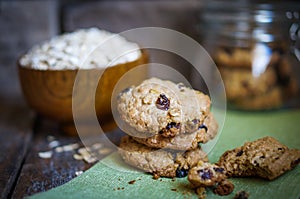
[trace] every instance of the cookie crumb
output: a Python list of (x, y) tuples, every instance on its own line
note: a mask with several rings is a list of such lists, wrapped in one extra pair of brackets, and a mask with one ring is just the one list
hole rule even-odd
[(218, 183), (216, 188), (213, 189), (213, 192), (216, 194), (221, 196), (228, 195), (234, 190), (234, 185), (228, 180), (226, 179)]
[(249, 193), (245, 192), (247, 191), (242, 190), (242, 191), (237, 192), (234, 197), (234, 199), (248, 199), (249, 197)]
[(153, 179), (156, 180), (160, 178), (160, 176), (158, 174), (154, 173), (153, 174)]
[(206, 197), (206, 189), (203, 187), (198, 187), (196, 190), (196, 194), (197, 194), (199, 199), (205, 199)]
[(136, 180), (132, 180), (127, 183), (129, 184), (133, 184), (137, 181)]

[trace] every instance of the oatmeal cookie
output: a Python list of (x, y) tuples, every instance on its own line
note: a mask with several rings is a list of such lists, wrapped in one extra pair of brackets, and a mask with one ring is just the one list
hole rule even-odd
[(203, 124), (199, 125), (197, 130), (195, 132), (191, 133), (180, 134), (172, 138), (165, 137), (160, 134), (160, 133), (155, 135), (151, 137), (145, 138), (131, 137), (138, 142), (148, 146), (150, 147), (159, 148), (165, 148), (177, 150), (186, 150), (195, 149), (198, 147), (198, 143), (205, 143), (212, 139), (216, 136), (218, 129), (218, 125), (212, 114), (210, 113), (205, 119)]
[(247, 70), (248, 69), (238, 69), (220, 68), (220, 72), (223, 79), (227, 97), (230, 101), (238, 98), (243, 98), (260, 96), (268, 91), (272, 88), (277, 84), (277, 77), (276, 73), (274, 69), (269, 66), (263, 73), (256, 77), (253, 74), (251, 69)]
[[(255, 59), (256, 54), (254, 54), (254, 51), (249, 48), (232, 48), (225, 47), (218, 49), (215, 54), (214, 59), (218, 67), (223, 67), (238, 68), (251, 69), (253, 66), (253, 62)], [(281, 56), (279, 52), (275, 51), (271, 51), (273, 52), (269, 55), (270, 60), (269, 61), (268, 66), (271, 66), (275, 64), (279, 61)]]
[(283, 95), (282, 90), (280, 87), (276, 86), (265, 93), (258, 96), (246, 98), (240, 98), (233, 100), (229, 101), (231, 102), (237, 107), (248, 110), (257, 110), (266, 109), (264, 110), (276, 108), (280, 107), (283, 103)]
[[(131, 87), (125, 90), (119, 94), (117, 102), (118, 102), (118, 106), (117, 106), (120, 117), (124, 124), (134, 129), (139, 133), (152, 136), (159, 133), (165, 137), (174, 137), (181, 133), (193, 133), (203, 122), (210, 110), (211, 101), (209, 97), (201, 92), (184, 86), (183, 84), (176, 84), (170, 81), (166, 81), (155, 78), (151, 78), (141, 83), (140, 85)], [(135, 137), (143, 137), (143, 135)]]
[(125, 135), (121, 140), (119, 151), (121, 155), (125, 162), (135, 167), (145, 171), (151, 173), (156, 176), (171, 177), (185, 177), (188, 173), (189, 169), (194, 166), (200, 161), (208, 162), (207, 154), (199, 148), (193, 150), (187, 151), (179, 151), (159, 149), (151, 148), (141, 144), (137, 142), (130, 137)]
[(247, 142), (241, 147), (231, 150), (225, 152), (220, 158), (218, 164), (226, 170), (226, 175), (229, 177), (239, 177), (256, 176), (267, 179), (272, 180), (276, 178), (284, 173), (289, 170), (293, 169), (300, 161), (300, 150), (294, 149), (290, 149), (286, 146), (280, 143), (275, 139), (271, 137), (265, 137), (252, 142)]

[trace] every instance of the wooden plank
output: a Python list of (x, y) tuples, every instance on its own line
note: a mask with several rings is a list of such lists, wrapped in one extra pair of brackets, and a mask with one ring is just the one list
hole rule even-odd
[[(30, 150), (23, 166), (20, 176), (13, 194), (13, 198), (21, 198), (32, 195), (39, 192), (42, 192), (61, 185), (76, 177), (76, 172), (80, 171), (84, 171), (91, 167), (94, 163), (87, 163), (82, 160), (78, 160), (74, 159), (73, 155), (78, 153), (78, 149), (65, 152), (58, 152), (49, 146), (49, 136), (54, 136), (55, 140), (59, 142), (59, 146), (65, 146), (71, 144), (78, 143), (82, 148), (83, 145), (78, 137), (70, 137), (62, 133), (56, 123), (51, 121), (42, 119), (35, 129), (35, 136)], [(50, 158), (46, 159), (39, 157), (39, 152), (44, 152), (46, 151), (52, 151), (53, 154)], [(110, 139), (117, 143), (119, 136)], [(104, 154), (100, 159), (109, 154)], [(112, 148), (110, 152), (114, 152)]]
[[(55, 123), (48, 121), (42, 121), (36, 126), (36, 130), (34, 139), (30, 150), (28, 154), (24, 164), (18, 181), (15, 190), (13, 194), (13, 198), (22, 198), (33, 194), (38, 192), (45, 191), (51, 188), (58, 186), (67, 182), (75, 177), (75, 172), (77, 171), (84, 170), (90, 167), (90, 165), (86, 164), (82, 161), (78, 161), (73, 159), (73, 152), (69, 152), (55, 153), (54, 150), (49, 147), (48, 135), (54, 136), (60, 145), (64, 145), (74, 143), (78, 143), (79, 141), (78, 137), (69, 137), (62, 135)], [(40, 152), (44, 152), (47, 151), (53, 151), (53, 155), (51, 158), (47, 159), (40, 158), (38, 154)]]
[(31, 131), (23, 131), (1, 127), (0, 128), (0, 194), (1, 192), (0, 198), (7, 198), (9, 195), (16, 179), (27, 151), (29, 147), (31, 139)]

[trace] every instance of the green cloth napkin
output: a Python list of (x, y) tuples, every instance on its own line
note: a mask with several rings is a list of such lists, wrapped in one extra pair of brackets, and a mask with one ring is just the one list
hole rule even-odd
[[(190, 187), (187, 178), (175, 179), (175, 180), (164, 178), (154, 180), (151, 175), (139, 171), (125, 164), (116, 152), (101, 161), (78, 177), (63, 185), (43, 193), (37, 194), (29, 198), (49, 198), (53, 199), (70, 198), (150, 198), (197, 198), (197, 196)], [(281, 111), (263, 112), (243, 112), (227, 111), (225, 123), (217, 143), (209, 155), (210, 162), (215, 162), (225, 151), (242, 145), (246, 141), (251, 141), (268, 135), (274, 137), (284, 144), (291, 148), (300, 148), (300, 141), (299, 137), (300, 133), (300, 111), (282, 110)], [(218, 196), (209, 191), (206, 198), (233, 198), (234, 194), (241, 190), (245, 190), (250, 194), (250, 198), (265, 198), (280, 199), (285, 198), (300, 199), (300, 166), (298, 165), (294, 170), (290, 171), (272, 182), (256, 178), (236, 178), (231, 180), (235, 186), (233, 193), (228, 196)], [(129, 181), (135, 181), (131, 185)]]

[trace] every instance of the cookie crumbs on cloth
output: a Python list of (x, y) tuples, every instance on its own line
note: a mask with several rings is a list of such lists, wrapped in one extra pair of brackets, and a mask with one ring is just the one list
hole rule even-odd
[(249, 193), (247, 193), (247, 192), (243, 190), (244, 191), (240, 191), (236, 193), (233, 199), (248, 199), (249, 197)]
[(234, 190), (234, 186), (233, 183), (226, 179), (224, 180), (220, 181), (222, 182), (217, 183), (217, 185), (213, 190), (214, 193), (221, 196), (228, 195)]
[(282, 144), (274, 138), (268, 136), (252, 142), (247, 142), (241, 147), (236, 148), (232, 150), (226, 151), (220, 158), (217, 164), (224, 168), (225, 168), (227, 177), (242, 177), (255, 176), (267, 179), (272, 180), (278, 177), (288, 171), (292, 169), (299, 164), (300, 160), (300, 150), (296, 149), (290, 149), (286, 146)]

